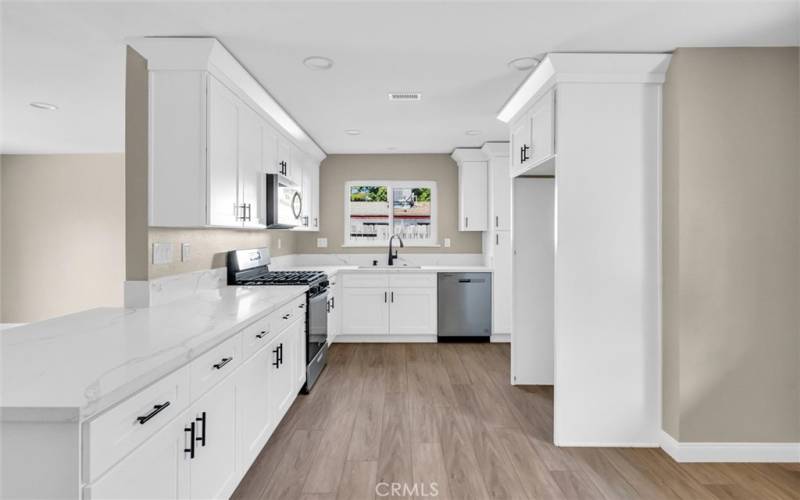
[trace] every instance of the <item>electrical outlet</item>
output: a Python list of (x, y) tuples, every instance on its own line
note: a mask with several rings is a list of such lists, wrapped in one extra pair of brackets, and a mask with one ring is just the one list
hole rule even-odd
[(451, 239), (449, 238), (444, 238), (443, 243), (444, 247), (448, 248), (451, 247)]
[(328, 244), (328, 242), (327, 238), (317, 238), (317, 247), (320, 248), (327, 248)]
[(173, 245), (170, 243), (153, 243), (152, 248), (152, 262), (154, 265), (161, 264), (168, 264), (172, 262), (173, 258)]
[(190, 258), (191, 247), (189, 243), (182, 243), (181, 246), (181, 261), (183, 262), (187, 262), (191, 259)]

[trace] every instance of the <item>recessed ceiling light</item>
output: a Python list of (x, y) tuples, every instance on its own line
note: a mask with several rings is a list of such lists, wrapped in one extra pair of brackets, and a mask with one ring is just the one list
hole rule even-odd
[(532, 69), (536, 67), (541, 62), (540, 58), (527, 56), (513, 59), (507, 63), (510, 68), (520, 71), (527, 71)]
[(311, 56), (303, 59), (303, 64), (310, 69), (315, 70), (326, 70), (331, 69), (334, 63), (332, 59), (326, 57), (318, 56)]
[(361, 131), (357, 129), (348, 129), (344, 131), (346, 132), (345, 133), (349, 135), (356, 136), (361, 134)]
[(50, 103), (42, 102), (31, 102), (30, 105), (31, 106), (38, 109), (49, 110), (58, 110), (59, 108), (55, 105)]
[(466, 135), (472, 136), (476, 136), (481, 134), (481, 131), (479, 130), (470, 129), (465, 132)]

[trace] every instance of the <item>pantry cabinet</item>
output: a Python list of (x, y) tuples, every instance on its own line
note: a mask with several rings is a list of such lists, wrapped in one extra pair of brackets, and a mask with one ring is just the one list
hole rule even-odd
[(495, 231), (493, 238), (493, 266), (492, 315), (493, 323), (492, 334), (510, 334), (512, 329), (512, 262), (513, 258), (512, 237), (511, 231)]

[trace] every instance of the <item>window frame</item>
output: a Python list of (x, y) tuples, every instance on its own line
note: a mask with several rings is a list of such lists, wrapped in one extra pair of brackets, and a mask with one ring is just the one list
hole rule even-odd
[(436, 181), (404, 180), (354, 180), (345, 182), (344, 191), (344, 210), (343, 247), (374, 248), (388, 248), (388, 242), (355, 240), (350, 238), (350, 220), (351, 216), (350, 205), (350, 198), (351, 188), (355, 186), (385, 186), (387, 190), (387, 200), (389, 204), (389, 228), (394, 228), (394, 188), (427, 188), (431, 190), (431, 236), (427, 240), (419, 241), (404, 241), (404, 245), (408, 247), (440, 247), (438, 240), (438, 193)]

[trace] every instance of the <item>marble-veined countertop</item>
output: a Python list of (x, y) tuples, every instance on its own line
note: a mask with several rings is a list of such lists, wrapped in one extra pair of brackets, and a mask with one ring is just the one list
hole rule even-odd
[(194, 359), (238, 332), (244, 327), (305, 293), (305, 286), (262, 286), (258, 287), (227, 287), (199, 292), (185, 299), (149, 308), (98, 308), (4, 331), (0, 335), (0, 409), (3, 419), (87, 419), (133, 394)]

